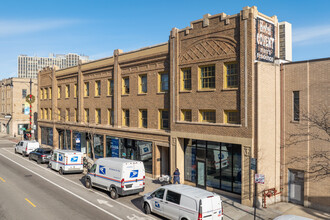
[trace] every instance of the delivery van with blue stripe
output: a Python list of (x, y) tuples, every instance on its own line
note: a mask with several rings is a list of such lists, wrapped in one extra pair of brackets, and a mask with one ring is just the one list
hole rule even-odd
[(82, 152), (71, 150), (54, 150), (52, 156), (51, 154), (51, 159), (48, 166), (53, 169), (57, 171), (62, 175), (66, 173), (82, 173), (83, 171), (83, 159), (82, 161), (83, 154)]
[(117, 199), (119, 195), (122, 196), (136, 194), (144, 191), (145, 185), (145, 170), (144, 165), (142, 161), (138, 161), (121, 158), (107, 157), (109, 158), (101, 158), (97, 160), (88, 172), (85, 178), (85, 184), (86, 188), (96, 187), (102, 189), (109, 191), (111, 199)]

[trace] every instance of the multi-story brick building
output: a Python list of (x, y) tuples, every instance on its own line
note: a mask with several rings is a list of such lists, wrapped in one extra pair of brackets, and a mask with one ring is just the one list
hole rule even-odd
[(282, 117), (282, 170), (284, 191), (283, 193), (284, 201), (288, 201), (306, 206), (324, 210), (330, 213), (330, 192), (329, 175), (330, 141), (329, 137), (330, 111), (330, 58), (313, 60), (288, 63), (282, 66), (282, 108), (283, 112)]
[[(19, 135), (23, 135), (24, 131), (30, 128), (30, 104), (26, 101), (26, 97), (30, 92), (30, 79), (14, 78), (8, 78), (0, 81), (0, 132), (8, 134), (15, 136)], [(37, 100), (35, 97), (35, 101), (32, 105), (32, 126), (36, 125), (36, 121), (37, 117), (35, 115), (37, 111)], [(37, 96), (38, 87), (36, 83), (37, 81), (35, 78), (32, 82), (32, 95)]]
[(254, 189), (254, 171), (250, 169), (250, 158), (257, 158), (257, 172), (265, 175), (265, 183), (258, 186), (260, 201), (262, 190), (270, 188), (280, 189), (280, 67), (273, 62), (278, 53), (278, 22), (276, 16), (268, 17), (257, 11), (256, 7), (246, 7), (237, 14), (227, 15), (223, 13), (215, 15), (204, 15), (202, 19), (191, 22), (190, 27), (179, 30), (173, 27), (168, 42), (134, 51), (126, 52), (115, 50), (113, 56), (62, 70), (47, 68), (39, 72), (38, 76), (40, 105), (38, 111), (39, 140), (43, 144), (59, 148), (67, 148), (79, 150), (97, 158), (107, 156), (130, 158), (144, 161), (147, 173), (154, 178), (162, 174), (171, 174), (177, 166), (181, 172), (181, 182), (212, 190), (226, 192), (241, 199), (243, 204), (252, 205)]

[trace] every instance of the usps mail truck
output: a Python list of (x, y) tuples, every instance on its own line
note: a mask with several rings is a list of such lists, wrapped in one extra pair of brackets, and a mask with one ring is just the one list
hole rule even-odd
[(117, 199), (119, 195), (123, 196), (127, 195), (136, 194), (144, 191), (145, 185), (145, 170), (144, 165), (142, 161), (137, 161), (121, 158), (115, 158), (110, 157), (106, 158), (101, 158), (96, 161), (85, 177), (86, 188), (91, 188), (92, 186), (106, 190), (110, 192), (110, 197), (113, 199)]
[(49, 163), (49, 167), (57, 171), (62, 175), (66, 173), (82, 173), (83, 171), (83, 162), (82, 157), (83, 159), (83, 153), (81, 152), (76, 151), (72, 150), (54, 150), (50, 160)]

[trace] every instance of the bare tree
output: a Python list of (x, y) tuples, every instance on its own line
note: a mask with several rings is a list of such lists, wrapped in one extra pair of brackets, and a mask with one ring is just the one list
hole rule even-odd
[(307, 172), (313, 175), (315, 179), (322, 179), (330, 177), (330, 114), (330, 110), (329, 106), (325, 105), (321, 105), (315, 109), (317, 110), (308, 113), (307, 111), (302, 111), (300, 116), (299, 123), (295, 124), (295, 132), (287, 134), (286, 147), (288, 147), (302, 143), (306, 143), (308, 142), (312, 143), (315, 141), (318, 145), (311, 144), (312, 151), (311, 149), (308, 159), (306, 156), (296, 156), (292, 157), (288, 164), (299, 163), (306, 163), (307, 159), (310, 161), (310, 168)]

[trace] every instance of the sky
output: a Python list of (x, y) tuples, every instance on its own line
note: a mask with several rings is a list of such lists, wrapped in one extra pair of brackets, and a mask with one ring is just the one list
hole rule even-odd
[(316, 0), (312, 1), (302, 0), (261, 0), (257, 1), (241, 0), (196, 0), (157, 1), (141, 0), (137, 1), (131, 0), (57, 0), (53, 1), (39, 0), (11, 0), (9, 1), (1, 1), (0, 12), (0, 79), (12, 77), (17, 77), (17, 55), (24, 54), (30, 56), (48, 57), (50, 53), (57, 54), (75, 53), (89, 56), (92, 60), (112, 56), (115, 49), (121, 49), (125, 52), (161, 43), (168, 41), (170, 32), (173, 27), (180, 29), (189, 26), (191, 21), (201, 19), (204, 14), (216, 14), (224, 12), (229, 15), (238, 13), (246, 6), (256, 6), (261, 13), (270, 16), (276, 15), (279, 21), (286, 21), (292, 24), (292, 31), (293, 61), (297, 61), (330, 57), (330, 18), (329, 14), (330, 0)]

